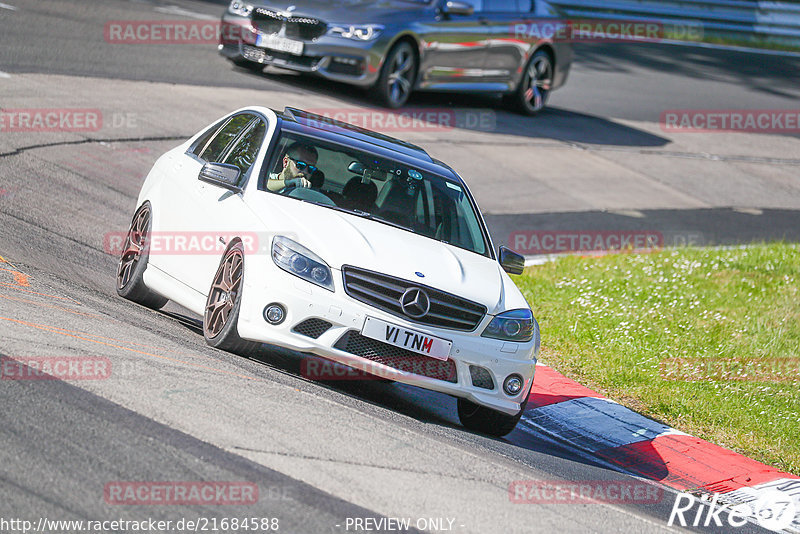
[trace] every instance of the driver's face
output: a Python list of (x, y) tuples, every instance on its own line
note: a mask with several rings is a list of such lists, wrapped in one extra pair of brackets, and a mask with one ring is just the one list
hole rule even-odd
[(292, 156), (285, 156), (285, 164), (287, 167), (292, 178), (302, 177), (309, 178), (311, 173), (306, 165), (301, 171), (297, 165), (296, 161), (301, 161), (309, 165), (316, 166), (317, 161), (317, 157), (312, 153), (307, 152), (303, 150), (300, 150)]

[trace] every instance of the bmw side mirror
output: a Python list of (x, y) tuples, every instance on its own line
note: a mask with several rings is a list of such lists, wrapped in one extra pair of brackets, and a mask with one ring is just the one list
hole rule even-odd
[(499, 246), (499, 262), (504, 271), (508, 273), (517, 275), (522, 274), (525, 266), (525, 260), (523, 256), (503, 246)]
[(442, 12), (449, 15), (457, 15), (468, 16), (474, 14), (474, 6), (468, 2), (452, 0), (448, 0), (450, 1), (445, 2)]
[(207, 162), (202, 168), (199, 174), (199, 180), (224, 188), (237, 193), (241, 193), (242, 189), (238, 184), (241, 173), (240, 169), (234, 165), (222, 163), (217, 163)]

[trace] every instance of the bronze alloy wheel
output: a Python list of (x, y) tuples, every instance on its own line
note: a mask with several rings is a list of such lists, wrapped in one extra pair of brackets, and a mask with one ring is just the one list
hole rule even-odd
[(117, 272), (117, 288), (120, 290), (126, 287), (130, 283), (138, 264), (142, 258), (147, 244), (147, 240), (150, 222), (150, 209), (149, 205), (145, 204), (137, 212), (133, 220), (125, 241), (122, 253), (119, 262)]
[(226, 254), (216, 273), (206, 304), (204, 322), (204, 333), (207, 339), (215, 339), (225, 327), (238, 298), (242, 280), (244, 260), (241, 245), (236, 243)]
[(144, 202), (136, 212), (133, 217), (130, 228), (126, 237), (118, 265), (116, 281), (116, 289), (118, 294), (127, 299), (153, 309), (160, 309), (168, 302), (166, 298), (150, 290), (146, 285), (143, 278), (148, 265), (150, 252), (149, 239), (152, 223), (152, 210), (149, 202)]

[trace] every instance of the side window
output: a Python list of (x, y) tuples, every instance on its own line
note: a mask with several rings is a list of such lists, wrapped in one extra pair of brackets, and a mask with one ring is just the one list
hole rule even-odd
[(535, 0), (518, 0), (518, 11), (523, 13), (527, 13), (535, 11)]
[(207, 162), (218, 162), (231, 142), (242, 132), (245, 127), (255, 116), (245, 113), (234, 117), (228, 121), (226, 125), (222, 127), (198, 157)]
[(488, 12), (518, 12), (518, 0), (484, 0), (484, 4), (483, 11)]
[(199, 137), (195, 142), (192, 149), (189, 151), (194, 155), (199, 157), (201, 153), (206, 146), (213, 135), (219, 130), (220, 126), (226, 123), (226, 121), (221, 121), (210, 128)]
[(237, 166), (240, 170), (243, 176), (247, 174), (255, 161), (256, 157), (265, 137), (266, 127), (264, 121), (259, 120), (244, 133), (227, 155), (222, 163), (227, 163)]

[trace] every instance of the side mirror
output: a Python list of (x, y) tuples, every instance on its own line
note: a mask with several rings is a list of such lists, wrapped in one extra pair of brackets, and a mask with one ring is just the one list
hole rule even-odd
[(348, 171), (355, 174), (359, 175), (363, 175), (365, 171), (365, 168), (363, 164), (357, 161), (352, 161), (348, 167)]
[(474, 6), (468, 2), (453, 0), (448, 0), (443, 7), (442, 12), (449, 15), (457, 15), (468, 16), (474, 14)]
[(207, 162), (202, 168), (199, 174), (199, 180), (224, 188), (237, 193), (241, 193), (242, 189), (238, 184), (241, 173), (240, 169), (234, 165), (222, 163), (217, 163)]
[(500, 246), (499, 249), (498, 259), (501, 266), (506, 273), (518, 275), (523, 273), (525, 265), (525, 258), (521, 255), (509, 249), (504, 246)]

